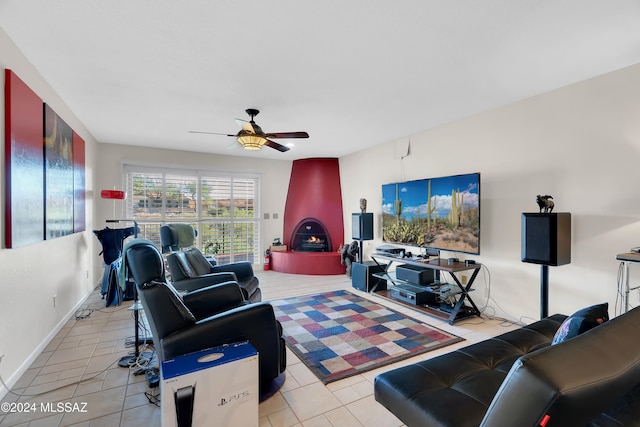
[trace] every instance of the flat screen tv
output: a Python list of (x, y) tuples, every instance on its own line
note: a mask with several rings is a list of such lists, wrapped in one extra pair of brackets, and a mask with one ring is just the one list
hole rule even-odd
[(480, 173), (466, 174), (401, 182), (382, 185), (382, 215), (383, 241), (391, 243), (479, 255), (480, 251)]

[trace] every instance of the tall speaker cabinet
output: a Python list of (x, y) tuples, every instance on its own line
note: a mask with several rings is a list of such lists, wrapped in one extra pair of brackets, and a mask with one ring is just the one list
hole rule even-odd
[(352, 238), (356, 240), (373, 240), (373, 213), (352, 213)]
[(540, 282), (540, 318), (548, 317), (548, 286), (549, 266), (559, 266), (571, 263), (571, 213), (523, 213), (521, 220), (521, 261), (541, 265)]
[(362, 242), (366, 240), (373, 240), (373, 213), (365, 213), (352, 213), (352, 238), (359, 241), (359, 256), (358, 261), (363, 263), (363, 246)]
[(532, 263), (553, 266), (558, 266), (571, 263), (571, 213), (522, 213), (522, 230), (521, 249), (522, 261)]

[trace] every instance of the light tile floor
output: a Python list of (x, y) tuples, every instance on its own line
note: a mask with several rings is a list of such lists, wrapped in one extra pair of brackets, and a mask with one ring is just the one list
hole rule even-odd
[[(105, 308), (97, 288), (89, 297), (83, 307), (95, 309), (86, 319), (71, 318), (14, 386), (12, 390), (22, 396), (7, 394), (3, 401), (25, 403), (37, 410), (30, 412), (0, 414), (0, 426), (80, 426), (84, 427), (119, 426), (160, 426), (160, 408), (149, 401), (145, 393), (154, 393), (148, 386), (144, 375), (134, 375), (136, 369), (120, 368), (116, 361), (132, 352), (125, 342), (132, 341), (134, 325), (130, 301), (118, 307)], [(259, 427), (383, 426), (396, 427), (404, 424), (373, 399), (373, 381), (378, 373), (397, 367), (433, 357), (507, 331), (516, 327), (499, 319), (473, 318), (453, 325), (373, 295), (368, 297), (431, 325), (465, 338), (465, 341), (385, 367), (329, 384), (325, 386), (289, 351), (285, 385), (274, 396), (259, 405)], [(258, 271), (264, 301), (341, 289), (348, 289), (363, 296), (368, 295), (353, 289), (347, 276), (320, 276), (292, 275), (270, 271)], [(55, 407), (50, 411), (42, 411), (42, 405), (51, 402), (68, 402), (79, 405), (71, 411), (55, 412)]]

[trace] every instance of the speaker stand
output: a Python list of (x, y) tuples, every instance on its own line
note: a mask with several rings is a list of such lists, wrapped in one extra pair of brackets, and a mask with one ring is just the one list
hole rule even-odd
[(129, 368), (136, 365), (140, 357), (139, 344), (140, 339), (139, 334), (139, 311), (142, 310), (142, 306), (137, 297), (137, 290), (136, 288), (134, 304), (128, 309), (134, 311), (135, 334), (134, 343), (134, 353), (131, 355), (122, 357), (119, 361), (118, 364), (120, 367)]
[(540, 276), (540, 315), (541, 319), (548, 317), (548, 310), (549, 288), (549, 265), (541, 265)]

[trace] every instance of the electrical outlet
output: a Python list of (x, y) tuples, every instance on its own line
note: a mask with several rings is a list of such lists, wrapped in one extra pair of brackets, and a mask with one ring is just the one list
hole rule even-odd
[(462, 275), (461, 278), (461, 283), (464, 285), (466, 285), (468, 280), (468, 277), (466, 275)]
[(56, 308), (56, 303), (57, 295), (54, 294), (53, 299), (53, 307)]

